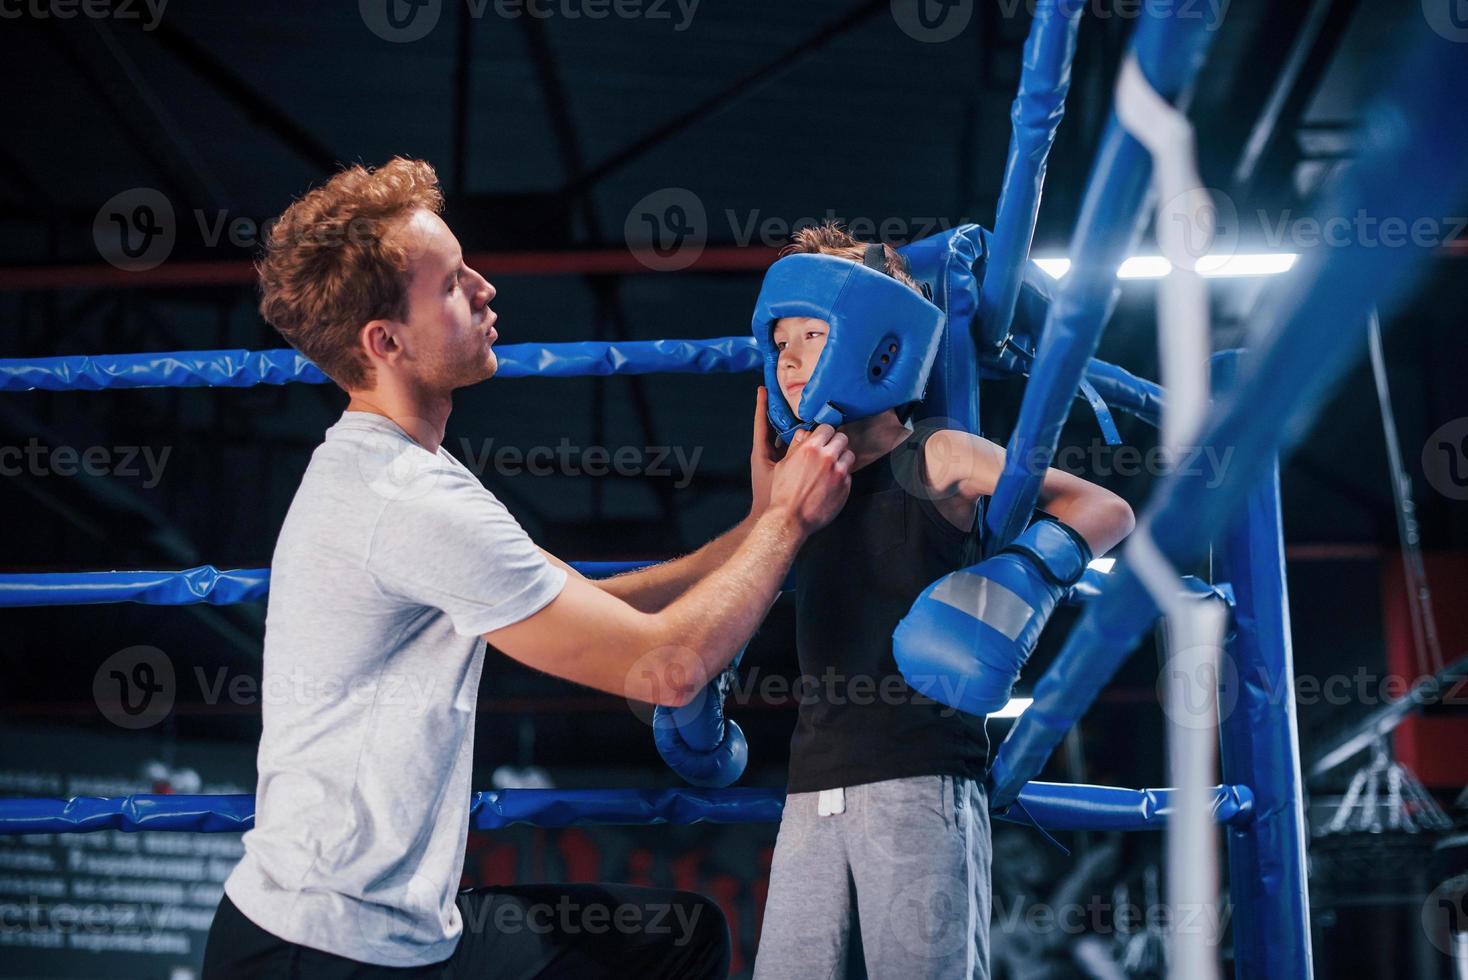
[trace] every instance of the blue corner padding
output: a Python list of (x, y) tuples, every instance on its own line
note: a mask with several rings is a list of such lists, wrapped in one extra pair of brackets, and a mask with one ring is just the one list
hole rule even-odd
[[(1114, 112), (1110, 114), (1085, 192), (1072, 246), (1072, 265), (1049, 312), (1017, 422), (1008, 444), (1005, 464), (986, 515), (985, 554), (995, 554), (1027, 527), (1037, 501), (1041, 481), (1054, 456), (1063, 424), (1119, 294), (1115, 271), (1135, 248), (1141, 231), (1138, 215), (1150, 184), (1151, 157), (1138, 141), (1125, 132)], [(1147, 80), (1163, 97), (1172, 99), (1192, 80), (1214, 34), (1204, 18), (1178, 17), (1146, 7), (1130, 48)]]
[(931, 288), (931, 300), (944, 312), (946, 320), (939, 349), (928, 378), (927, 389), (917, 417), (921, 419), (944, 419), (945, 427), (980, 434), (979, 367), (972, 329), (976, 314), (979, 288), (978, 274), (987, 251), (987, 231), (971, 223), (909, 244), (898, 250), (908, 262), (913, 276)]
[[(1294, 698), (1279, 694), (1295, 690), (1278, 467), (1274, 465), (1249, 493), (1242, 512), (1225, 533), (1217, 567), (1231, 578), (1236, 592), (1235, 631), (1227, 649), (1238, 679), (1236, 704), (1221, 721), (1222, 775), (1226, 781), (1247, 781), (1258, 802), (1258, 818), (1248, 832), (1228, 833), (1229, 877), (1236, 910), (1234, 925), (1235, 958), (1240, 976), (1287, 977), (1308, 975), (1311, 962), (1303, 785)], [(1236, 352), (1224, 352), (1213, 359), (1214, 385), (1222, 391), (1233, 386), (1240, 359)]]
[[(1086, 831), (1123, 831), (1164, 826), (1175, 809), (1176, 791), (1171, 789), (1132, 789), (1076, 784), (1031, 783), (1021, 795), (1022, 808), (1012, 804), (993, 813), (994, 818), (1022, 824), (1033, 823), (1047, 830)], [(1213, 789), (1212, 813), (1219, 824), (1242, 826), (1251, 821), (1254, 814), (1254, 796), (1246, 786), (1222, 785)]]
[[(488, 831), (519, 824), (553, 828), (577, 825), (622, 825), (770, 823), (780, 820), (785, 793), (771, 788), (681, 789), (510, 789), (474, 793), (469, 804), (471, 828)], [(254, 826), (254, 795), (137, 795), (117, 798), (76, 797), (69, 799), (0, 799), (0, 835), (121, 831), (242, 832)], [(1172, 808), (1172, 789), (1128, 789), (1077, 784), (1033, 783), (1020, 798), (1036, 822), (1051, 830), (1155, 830), (1164, 826)], [(1252, 817), (1252, 798), (1245, 787), (1222, 786), (1215, 789), (1214, 813), (1221, 824), (1242, 825)], [(996, 819), (1029, 824), (1029, 816), (996, 812)]]
[[(1249, 494), (1271, 473), (1277, 455), (1293, 446), (1308, 429), (1347, 367), (1363, 352), (1367, 311), (1375, 304), (1387, 312), (1404, 293), (1436, 250), (1433, 242), (1413, 241), (1389, 249), (1366, 237), (1339, 246), (1308, 251), (1291, 275), (1276, 282), (1254, 322), (1264, 345), (1243, 359), (1237, 383), (1220, 398), (1199, 444), (1232, 454), (1213, 487), (1201, 473), (1175, 472), (1161, 479), (1138, 524), (1150, 527), (1156, 546), (1175, 567), (1190, 567), (1205, 555), (1210, 543), (1239, 512)], [(1460, 48), (1417, 27), (1421, 39), (1394, 85), (1363, 116), (1363, 155), (1334, 186), (1316, 216), (1450, 214), (1461, 204), (1468, 177), (1468, 115), (1441, 99), (1441, 91), (1468, 90), (1468, 61)], [(1016, 723), (995, 757), (992, 792), (996, 806), (1014, 799), (1025, 782), (1037, 775), (1065, 732), (1084, 713), (1155, 618), (1156, 608), (1123, 558), (1109, 578), (1099, 598), (1089, 604), (1052, 665), (1035, 688), (1033, 705)]]
[[(1006, 338), (1001, 348), (984, 348), (977, 340), (981, 283), (987, 282), (993, 235), (978, 225), (966, 224), (899, 248), (909, 262), (914, 276), (931, 287), (934, 301), (947, 315), (947, 323), (918, 418), (947, 420), (948, 426), (981, 435), (979, 380), (1029, 375), (1052, 298), (1049, 277), (1031, 263), (1024, 264), (1017, 290), (1018, 298)], [(1161, 388), (1116, 366), (1093, 358), (1087, 363), (1085, 379), (1092, 391), (1078, 390), (1077, 397), (1087, 397), (1107, 439), (1114, 444), (1120, 440), (1108, 408), (1125, 412), (1157, 426), (1163, 401)]]
[(1048, 157), (1064, 114), (1064, 103), (1070, 87), (1071, 68), (1084, 0), (1046, 0), (1036, 4), (1025, 48), (1020, 82), (1010, 113), (1012, 129), (987, 267), (978, 298), (977, 331), (980, 349), (991, 350), (1001, 345), (1008, 334), (1026, 270), (1041, 198)]
[(1088, 362), (1085, 378), (1102, 398), (1113, 407), (1148, 422), (1155, 427), (1159, 426), (1164, 402), (1163, 389), (1155, 383), (1139, 378), (1122, 368), (1104, 361), (1093, 358)]

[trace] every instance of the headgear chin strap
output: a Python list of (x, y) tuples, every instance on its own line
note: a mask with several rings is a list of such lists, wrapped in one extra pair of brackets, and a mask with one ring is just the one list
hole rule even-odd
[[(879, 245), (869, 245), (861, 263), (828, 254), (800, 253), (779, 259), (768, 269), (753, 313), (752, 331), (763, 356), (770, 422), (787, 444), (796, 430), (825, 423), (836, 426), (921, 400), (941, 339), (945, 314), (928, 299), (886, 273), (885, 249)], [(778, 355), (772, 333), (775, 322), (782, 317), (809, 317), (825, 321), (830, 328), (826, 344), (794, 411), (787, 402), (777, 376)]]

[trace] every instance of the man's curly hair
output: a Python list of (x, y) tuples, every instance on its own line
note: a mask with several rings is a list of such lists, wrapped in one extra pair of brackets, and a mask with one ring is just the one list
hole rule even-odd
[(291, 204), (270, 229), (263, 256), (256, 263), (262, 290), (260, 313), (292, 345), (346, 391), (370, 387), (374, 381), (372, 369), (357, 340), (361, 327), (373, 319), (405, 319), (408, 312), (408, 245), (393, 233), (417, 208), (440, 214), (444, 200), (435, 170), (426, 162), (398, 157), (375, 169), (353, 164)]

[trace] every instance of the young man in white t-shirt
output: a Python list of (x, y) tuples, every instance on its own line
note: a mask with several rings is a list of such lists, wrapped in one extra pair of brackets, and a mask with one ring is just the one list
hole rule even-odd
[(504, 886), (458, 893), (467, 830), (476, 699), (486, 643), (533, 668), (643, 702), (678, 705), (693, 699), (741, 650), (770, 607), (802, 542), (839, 512), (850, 486), (847, 440), (827, 426), (805, 434), (778, 460), (768, 437), (762, 388), (755, 407), (751, 513), (741, 524), (689, 556), (595, 583), (536, 546), (493, 494), (441, 447), (453, 390), (491, 378), (496, 372), (494, 286), (465, 264), (459, 244), (439, 216), (443, 200), (431, 166), (396, 158), (377, 170), (352, 166), (293, 204), (273, 227), (260, 267), (263, 316), (351, 396), (346, 411), (314, 453), (276, 543), (265, 640), (256, 826), (244, 836), (245, 855), (229, 878), (206, 948), (204, 978), (270, 977), (724, 976), (729, 954), (727, 928), (715, 904), (695, 894), (611, 885)]

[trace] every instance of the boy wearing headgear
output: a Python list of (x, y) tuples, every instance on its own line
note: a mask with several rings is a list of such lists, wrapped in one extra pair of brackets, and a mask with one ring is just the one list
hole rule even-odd
[[(828, 422), (847, 435), (854, 459), (850, 497), (835, 521), (806, 541), (796, 561), (797, 650), (803, 687), (791, 749), (787, 799), (775, 851), (755, 971), (756, 980), (844, 975), (849, 967), (873, 977), (987, 977), (991, 845), (985, 779), (989, 746), (984, 716), (1002, 706), (1052, 607), (1091, 559), (1117, 544), (1133, 527), (1132, 511), (1118, 496), (1062, 471), (1049, 470), (1042, 484), (1039, 520), (1002, 553), (981, 563), (981, 504), (993, 491), (1005, 457), (1002, 447), (967, 432), (910, 421), (941, 342), (943, 318), (892, 247), (859, 243), (836, 225), (802, 230), (767, 274), (754, 315), (754, 332), (764, 356), (770, 421), (781, 442), (798, 444), (810, 426)], [(771, 466), (782, 452), (772, 438), (768, 461)]]

